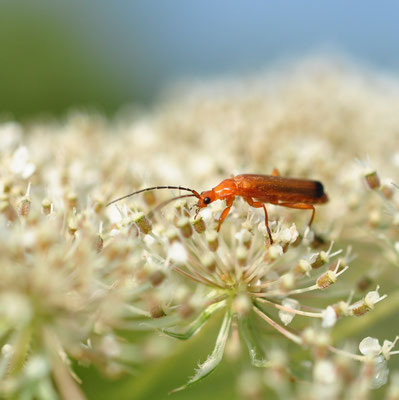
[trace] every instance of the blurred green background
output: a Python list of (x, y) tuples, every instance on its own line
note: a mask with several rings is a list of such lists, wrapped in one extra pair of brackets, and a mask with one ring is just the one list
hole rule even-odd
[(398, 27), (396, 19), (399, 3), (392, 1), (322, 1), (293, 2), (286, 0), (275, 2), (232, 0), (189, 2), (182, 0), (170, 0), (164, 2), (137, 0), (133, 1), (115, 0), (62, 1), (46, 0), (1, 0), (0, 5), (0, 118), (21, 120), (44, 115), (62, 115), (72, 108), (95, 110), (111, 115), (128, 103), (144, 107), (155, 102), (161, 92), (178, 80), (232, 74), (236, 75), (257, 72), (277, 63), (306, 56), (313, 53), (340, 53), (381, 70), (397, 71), (399, 64), (397, 48)]

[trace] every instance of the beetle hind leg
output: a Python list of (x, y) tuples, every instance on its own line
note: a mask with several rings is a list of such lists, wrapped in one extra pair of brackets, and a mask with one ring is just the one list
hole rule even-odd
[(313, 222), (315, 214), (315, 208), (312, 204), (302, 203), (272, 203), (281, 206), (288, 207), (286, 208), (301, 209), (307, 209), (312, 210), (312, 214), (308, 224), (309, 229), (310, 228)]

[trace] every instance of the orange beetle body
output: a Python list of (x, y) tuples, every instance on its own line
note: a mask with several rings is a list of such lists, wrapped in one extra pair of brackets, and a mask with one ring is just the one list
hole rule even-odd
[(314, 218), (315, 212), (314, 204), (322, 204), (327, 202), (328, 198), (324, 191), (323, 185), (319, 181), (293, 178), (281, 177), (276, 169), (272, 175), (246, 174), (238, 175), (224, 180), (212, 189), (207, 191), (203, 191), (200, 195), (196, 190), (179, 186), (159, 186), (143, 189), (111, 201), (108, 205), (112, 204), (118, 201), (136, 194), (151, 190), (162, 189), (177, 189), (191, 192), (191, 194), (179, 196), (164, 202), (161, 206), (165, 205), (174, 200), (185, 197), (195, 197), (199, 200), (196, 205), (200, 209), (205, 207), (216, 200), (226, 200), (226, 207), (219, 217), (218, 232), (220, 229), (221, 225), (229, 213), (236, 196), (239, 196), (245, 199), (249, 205), (255, 208), (263, 208), (265, 216), (265, 224), (271, 244), (273, 241), (268, 222), (268, 216), (265, 204), (266, 203), (297, 209), (309, 209), (313, 211), (308, 225), (311, 226)]
[(273, 242), (268, 222), (268, 215), (264, 203), (269, 203), (286, 207), (300, 209), (312, 209), (312, 214), (309, 226), (312, 224), (315, 212), (314, 204), (320, 204), (328, 202), (328, 198), (324, 191), (323, 185), (318, 181), (292, 178), (280, 177), (275, 169), (273, 175), (243, 174), (226, 179), (212, 189), (201, 193), (197, 205), (201, 209), (216, 200), (226, 200), (226, 206), (219, 219), (218, 231), (229, 212), (236, 196), (242, 197), (252, 206), (256, 208), (263, 208), (265, 215), (265, 223), (271, 244)]

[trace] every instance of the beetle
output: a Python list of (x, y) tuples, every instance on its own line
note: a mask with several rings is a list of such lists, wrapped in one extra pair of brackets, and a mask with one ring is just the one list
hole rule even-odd
[(275, 169), (271, 175), (243, 174), (233, 176), (224, 180), (210, 190), (204, 191), (200, 193), (192, 189), (179, 186), (158, 186), (146, 188), (129, 194), (109, 202), (107, 206), (121, 200), (139, 193), (152, 190), (163, 189), (177, 189), (192, 192), (188, 195), (184, 195), (168, 200), (156, 208), (162, 207), (172, 201), (186, 197), (196, 197), (198, 200), (197, 204), (198, 210), (207, 206), (211, 203), (217, 200), (225, 200), (226, 206), (219, 217), (217, 231), (219, 231), (223, 222), (226, 218), (230, 211), (236, 196), (242, 197), (250, 206), (257, 208), (263, 208), (265, 217), (265, 224), (271, 245), (273, 241), (269, 226), (268, 215), (265, 205), (267, 203), (297, 209), (308, 209), (313, 211), (308, 226), (310, 227), (313, 221), (315, 214), (315, 204), (322, 204), (328, 202), (328, 197), (321, 182), (313, 180), (283, 177)]

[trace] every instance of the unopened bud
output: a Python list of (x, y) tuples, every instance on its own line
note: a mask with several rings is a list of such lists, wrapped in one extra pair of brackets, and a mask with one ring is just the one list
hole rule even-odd
[(288, 291), (294, 288), (296, 280), (295, 281), (295, 277), (293, 273), (286, 273), (280, 277), (279, 284), (280, 290), (284, 291)]
[(359, 290), (364, 291), (368, 289), (373, 282), (371, 278), (367, 276), (364, 276), (358, 281), (356, 285)]
[(162, 307), (158, 302), (157, 304), (153, 304), (150, 309), (150, 313), (151, 317), (155, 319), (163, 317), (166, 315)]
[(248, 252), (247, 248), (244, 246), (238, 246), (236, 250), (236, 255), (238, 262), (240, 266), (245, 266), (248, 253)]
[(51, 212), (52, 203), (51, 202), (48, 198), (44, 198), (42, 201), (41, 205), (43, 214), (45, 215), (49, 215)]
[(295, 272), (301, 275), (309, 273), (312, 269), (312, 266), (308, 260), (302, 259), (301, 259), (295, 269)]
[(317, 282), (317, 286), (321, 289), (325, 289), (329, 287), (330, 285), (334, 284), (337, 280), (337, 276), (335, 272), (330, 270), (328, 270), (318, 278)]
[(186, 302), (179, 307), (178, 311), (181, 318), (186, 319), (190, 318), (194, 313), (196, 311), (194, 307), (189, 303)]
[(101, 235), (98, 235), (94, 240), (93, 247), (96, 252), (99, 253), (102, 251), (103, 247), (103, 239)]
[(154, 271), (151, 275), (150, 273), (149, 279), (152, 285), (155, 286), (159, 286), (164, 280), (166, 276), (165, 273), (160, 270), (156, 270), (158, 271)]
[(326, 244), (326, 240), (322, 236), (315, 233), (313, 237), (313, 239), (310, 245), (313, 249), (317, 249), (325, 245)]
[(380, 189), (381, 194), (387, 199), (391, 199), (393, 195), (393, 190), (392, 185), (383, 184)]
[(71, 217), (68, 223), (68, 230), (71, 235), (75, 235), (76, 232), (78, 228), (78, 222), (76, 217), (74, 216), (72, 217)]
[(104, 203), (103, 199), (95, 199), (94, 202), (93, 206), (94, 212), (98, 214), (99, 213), (104, 209)]
[(139, 229), (143, 234), (147, 234), (151, 232), (152, 227), (151, 223), (144, 213), (140, 212), (138, 212), (134, 214), (132, 218), (134, 222)]
[(214, 272), (216, 268), (216, 263), (215, 259), (211, 255), (207, 253), (203, 258), (202, 261), (202, 265), (210, 272)]
[(365, 303), (363, 299), (353, 304), (350, 308), (351, 311), (353, 315), (357, 316), (361, 316), (367, 313), (370, 309)]
[(329, 261), (330, 257), (328, 252), (322, 251), (317, 255), (317, 256), (315, 261), (311, 264), (313, 269), (317, 269), (321, 267), (326, 263)]
[(272, 261), (273, 260), (274, 260), (281, 256), (283, 254), (283, 250), (282, 246), (275, 244), (274, 244), (270, 246), (268, 250), (268, 254)]
[(193, 230), (189, 220), (187, 217), (181, 217), (177, 222), (177, 226), (179, 229), (183, 237), (188, 238), (192, 236)]
[(372, 227), (376, 227), (380, 224), (381, 220), (381, 214), (379, 210), (373, 210), (369, 213), (368, 218), (369, 223)]
[(376, 171), (374, 171), (367, 173), (365, 176), (365, 180), (368, 187), (373, 190), (378, 189), (380, 186), (380, 180)]
[(0, 204), (0, 213), (2, 213), (9, 221), (13, 221), (17, 218), (17, 214), (14, 208), (10, 205), (8, 201), (1, 201)]
[(77, 204), (78, 195), (74, 192), (69, 192), (67, 195), (67, 199), (68, 207), (72, 209), (75, 208), (76, 208)]
[(168, 241), (170, 244), (174, 242), (179, 238), (175, 229), (168, 229), (165, 234), (165, 235), (168, 240)]
[(347, 302), (343, 301), (339, 301), (339, 302), (333, 305), (332, 306), (337, 316), (337, 318), (340, 318), (342, 316), (346, 316), (350, 315), (349, 309), (349, 305)]
[(206, 228), (205, 222), (204, 222), (203, 218), (199, 216), (200, 217), (196, 217), (198, 218), (193, 219), (192, 224), (196, 232), (200, 234), (204, 232)]
[(152, 206), (156, 203), (156, 196), (154, 191), (148, 191), (143, 193), (143, 197), (144, 201), (147, 205)]
[(239, 294), (234, 300), (233, 306), (235, 311), (240, 316), (248, 315), (252, 308), (252, 303), (250, 299), (247, 295), (243, 294)]
[(216, 251), (218, 247), (219, 243), (218, 238), (218, 233), (215, 231), (211, 231), (206, 235), (206, 239), (208, 243), (208, 246), (211, 251)]
[(22, 199), (18, 204), (17, 210), (19, 215), (23, 217), (27, 217), (29, 214), (31, 206), (31, 201), (29, 197), (26, 197)]

